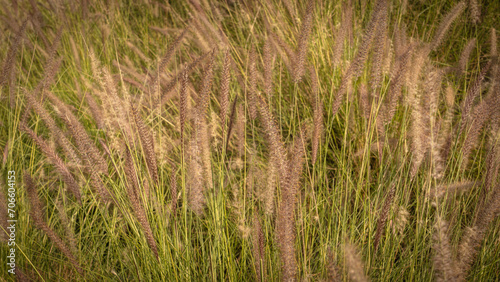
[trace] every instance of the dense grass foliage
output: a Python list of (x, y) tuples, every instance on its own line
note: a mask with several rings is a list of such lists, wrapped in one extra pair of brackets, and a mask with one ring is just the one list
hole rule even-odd
[(378, 0), (374, 1), (267, 0), (253, 1), (160, 1), (144, 0), (130, 1), (0, 0), (0, 146), (2, 150), (0, 205), (0, 262), (5, 262), (8, 253), (8, 171), (16, 172), (16, 275), (7, 272), (6, 262), (0, 268), (0, 276), (8, 280), (35, 281), (83, 280), (150, 281), (276, 281), (429, 281), (500, 280), (500, 180), (500, 68), (497, 50), (500, 8), (499, 1)]

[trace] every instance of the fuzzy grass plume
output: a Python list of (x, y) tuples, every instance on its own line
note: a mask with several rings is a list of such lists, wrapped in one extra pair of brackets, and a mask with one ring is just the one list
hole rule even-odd
[[(16, 239), (16, 277), (20, 280), (109, 280), (170, 281), (174, 280), (353, 281), (466, 280), (496, 280), (498, 249), (500, 90), (496, 17), (500, 4), (494, 1), (344, 1), (169, 1), (1, 1), (0, 24), (0, 147), (3, 153), (0, 169), (3, 184), (10, 170), (33, 179), (15, 180), (15, 195), (2, 184), (0, 203), (1, 230), (15, 199)], [(14, 280), (5, 268), (0, 268), (0, 276)]]

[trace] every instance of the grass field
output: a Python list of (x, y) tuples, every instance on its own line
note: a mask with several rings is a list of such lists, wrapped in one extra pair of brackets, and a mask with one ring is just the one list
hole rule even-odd
[(498, 59), (499, 1), (456, 1), (420, 0), (332, 1), (250, 0), (130, 1), (0, 0), (0, 149), (3, 154), (0, 172), (0, 276), (8, 281), (378, 281), (500, 281), (500, 93), (500, 67)]

